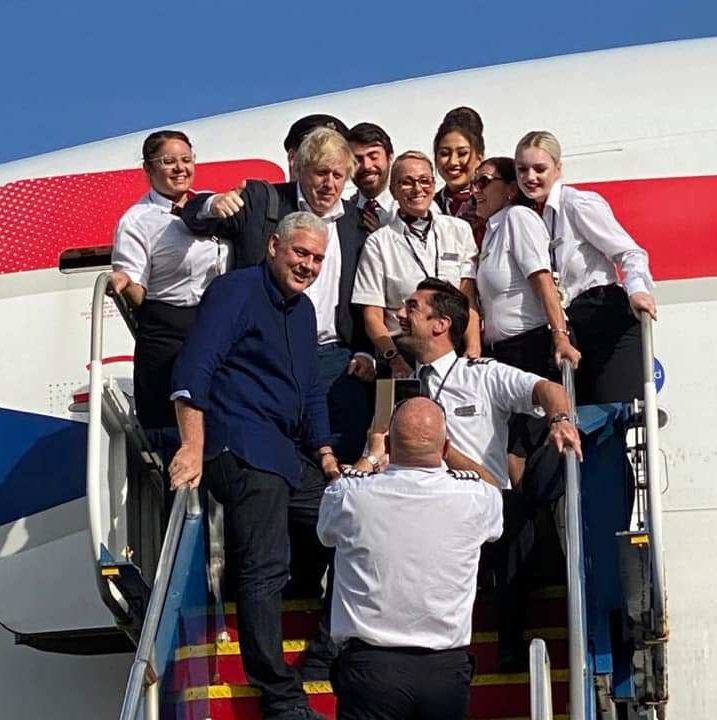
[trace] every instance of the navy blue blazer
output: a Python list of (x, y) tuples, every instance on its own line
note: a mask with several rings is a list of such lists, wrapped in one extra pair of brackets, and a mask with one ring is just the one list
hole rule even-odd
[[(232, 240), (236, 268), (261, 262), (265, 257), (268, 238), (266, 221), (269, 199), (265, 183), (249, 180), (242, 194), (244, 206), (240, 212), (228, 219), (196, 219), (210, 193), (200, 193), (187, 203), (182, 212), (182, 219), (195, 234), (208, 236), (213, 235)], [(361, 226), (361, 215), (355, 205), (343, 200), (344, 215), (336, 221), (341, 251), (341, 271), (336, 321), (337, 331), (342, 341), (354, 351), (373, 352), (373, 347), (365, 332), (361, 308), (350, 305), (357, 265), (368, 232)], [(278, 219), (298, 210), (297, 182), (274, 184), (279, 197)]]
[(267, 264), (262, 264), (234, 271), (215, 279), (205, 293), (199, 306), (196, 321), (174, 365), (172, 384), (173, 397), (183, 397), (187, 403), (204, 412), (205, 428), (204, 457), (209, 460), (227, 449), (253, 468), (279, 475), (296, 488), (301, 482), (301, 469), (298, 452), (300, 446), (313, 450), (331, 443), (326, 398), (319, 381), (316, 321), (313, 303), (303, 293), (287, 299), (281, 293)]

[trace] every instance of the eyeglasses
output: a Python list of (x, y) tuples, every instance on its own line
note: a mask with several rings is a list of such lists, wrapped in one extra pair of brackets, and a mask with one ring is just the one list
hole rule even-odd
[(498, 180), (504, 181), (504, 179), (498, 176), (493, 176), (489, 174), (484, 174), (479, 176), (474, 177), (471, 183), (471, 188), (482, 191), (486, 189), (493, 181)]
[(147, 160), (150, 163), (157, 163), (164, 167), (172, 167), (179, 163), (184, 165), (193, 164), (196, 159), (195, 153), (188, 154), (179, 156), (165, 155)]
[(403, 190), (407, 191), (412, 189), (415, 187), (420, 187), (421, 189), (428, 190), (433, 187), (435, 182), (434, 178), (426, 176), (422, 176), (418, 178), (406, 177), (401, 178), (398, 182), (399, 187)]

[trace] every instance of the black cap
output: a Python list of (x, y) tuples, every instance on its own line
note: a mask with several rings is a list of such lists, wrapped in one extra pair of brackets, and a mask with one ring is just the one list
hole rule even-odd
[(284, 148), (287, 152), (290, 150), (296, 150), (304, 139), (310, 132), (319, 127), (327, 127), (338, 132), (345, 138), (348, 136), (348, 128), (342, 121), (333, 116), (325, 114), (313, 114), (301, 118), (292, 124), (284, 141)]

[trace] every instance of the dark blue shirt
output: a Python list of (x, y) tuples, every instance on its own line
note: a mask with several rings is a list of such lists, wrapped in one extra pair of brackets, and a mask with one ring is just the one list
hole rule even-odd
[(327, 404), (319, 383), (316, 320), (312, 302), (303, 293), (287, 299), (281, 293), (265, 261), (259, 265), (236, 270), (214, 280), (205, 293), (199, 306), (196, 321), (175, 363), (172, 380), (172, 393), (188, 393), (187, 403), (204, 412), (205, 428), (204, 457), (209, 460), (227, 448), (253, 468), (281, 475), (292, 487), (301, 484), (301, 473), (298, 451), (299, 445), (314, 449), (330, 443)]

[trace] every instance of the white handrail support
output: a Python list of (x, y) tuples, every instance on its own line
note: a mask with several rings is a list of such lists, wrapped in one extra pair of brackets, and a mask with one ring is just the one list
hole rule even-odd
[[(587, 662), (587, 614), (585, 598), (585, 577), (580, 478), (579, 463), (574, 451), (568, 449), (565, 460), (566, 487), (565, 496), (566, 554), (568, 605), (570, 683), (569, 688), (569, 703), (571, 720), (587, 720), (587, 697), (590, 692)], [(563, 385), (569, 398), (571, 419), (577, 426), (573, 369), (565, 359), (562, 363)]]
[(529, 651), (530, 687), (530, 694), (531, 720), (553, 720), (551, 673), (549, 656), (545, 642), (541, 639), (536, 638), (531, 641)]
[(644, 411), (646, 442), (647, 495), (648, 503), (647, 523), (649, 532), (653, 590), (653, 603), (655, 614), (655, 631), (658, 638), (664, 637), (667, 632), (666, 603), (666, 589), (663, 544), (662, 519), (661, 474), (657, 396), (654, 371), (653, 321), (648, 313), (642, 312), (641, 317), (644, 393)]

